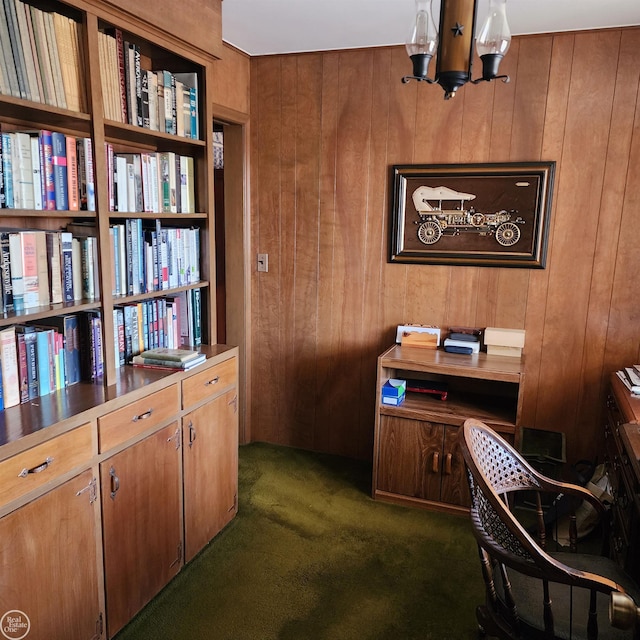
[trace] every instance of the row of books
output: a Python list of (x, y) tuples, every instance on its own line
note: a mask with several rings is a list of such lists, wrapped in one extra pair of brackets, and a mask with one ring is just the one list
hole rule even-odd
[(153, 70), (142, 68), (142, 58), (140, 46), (124, 39), (120, 29), (112, 29), (99, 33), (99, 53), (103, 90), (103, 107), (106, 118), (116, 121), (193, 139), (199, 139), (198, 79), (196, 72), (173, 73), (165, 69)]
[(76, 137), (53, 130), (2, 132), (0, 136), (0, 208), (46, 210), (95, 211), (95, 193), (92, 142), (90, 138)]
[(79, 112), (87, 112), (86, 94), (83, 83), (85, 62), (83, 28), (81, 24), (59, 13), (47, 12), (18, 0), (3, 0), (0, 5), (0, 93)]
[(201, 342), (201, 290), (197, 288), (180, 292), (175, 295), (116, 306), (113, 311), (114, 333), (114, 351), (116, 368), (131, 362), (134, 357), (149, 349), (162, 348), (176, 349), (188, 346), (199, 346)]
[(200, 228), (188, 228), (162, 227), (160, 220), (150, 221), (139, 219), (128, 219), (123, 223), (110, 225), (111, 252), (113, 257), (111, 274), (112, 290), (113, 295), (134, 295), (156, 291), (162, 291), (198, 283), (200, 279)]
[(71, 386), (83, 380), (89, 381), (96, 380), (103, 375), (104, 364), (102, 348), (102, 319), (99, 311), (90, 311), (51, 318), (35, 323), (15, 325), (0, 330), (0, 409), (17, 405)]
[(112, 144), (106, 143), (106, 155), (108, 171), (108, 189), (110, 210), (122, 212), (179, 213), (195, 213), (196, 209), (195, 193), (194, 162), (193, 157), (180, 155), (173, 152), (141, 153), (114, 153)]
[(0, 293), (2, 312), (21, 312), (28, 309), (64, 302), (73, 302), (85, 299), (91, 300), (99, 298), (98, 255), (96, 238), (76, 238), (68, 231), (18, 230), (0, 229)]

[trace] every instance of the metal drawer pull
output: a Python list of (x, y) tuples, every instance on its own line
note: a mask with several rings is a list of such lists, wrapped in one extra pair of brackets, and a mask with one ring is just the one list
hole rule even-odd
[(47, 469), (53, 461), (55, 459), (51, 457), (47, 457), (44, 462), (30, 469), (24, 468), (18, 475), (18, 477), (25, 478), (30, 474), (34, 474), (39, 473)]
[(149, 418), (152, 414), (154, 408), (150, 408), (149, 410), (139, 415), (133, 417), (131, 421), (135, 422)]
[(111, 490), (110, 495), (111, 499), (115, 499), (117, 493), (119, 489), (120, 484), (118, 476), (116, 474), (115, 468), (112, 466), (110, 469), (109, 474), (111, 478)]
[(219, 381), (219, 376), (215, 376), (213, 379), (206, 382), (205, 381), (205, 386), (217, 384)]
[(191, 420), (188, 425), (189, 429), (189, 445), (190, 449), (192, 447), (197, 435), (196, 430)]

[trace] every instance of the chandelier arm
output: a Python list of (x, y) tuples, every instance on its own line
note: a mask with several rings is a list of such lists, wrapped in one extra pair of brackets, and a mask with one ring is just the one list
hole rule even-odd
[(401, 79), (402, 83), (406, 84), (407, 83), (411, 80), (415, 80), (419, 82), (426, 82), (430, 84), (435, 84), (437, 80), (426, 77), (421, 77), (413, 75), (409, 75), (405, 76)]
[(500, 79), (505, 83), (509, 83), (511, 78), (507, 75), (498, 75), (491, 78), (485, 78), (481, 77), (474, 80), (470, 80), (470, 83), (476, 85), (484, 81), (491, 82), (489, 81)]

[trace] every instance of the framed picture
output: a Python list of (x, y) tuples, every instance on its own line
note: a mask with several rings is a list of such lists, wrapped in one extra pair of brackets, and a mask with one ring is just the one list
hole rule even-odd
[(435, 165), (397, 165), (392, 167), (393, 200), (390, 220), (391, 230), (389, 262), (539, 268), (545, 267), (555, 165), (554, 161), (520, 163)]

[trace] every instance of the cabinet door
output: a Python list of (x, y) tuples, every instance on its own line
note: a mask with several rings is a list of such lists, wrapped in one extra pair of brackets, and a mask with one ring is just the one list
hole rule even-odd
[(0, 612), (3, 628), (8, 625), (7, 612), (13, 612), (14, 625), (31, 624), (28, 633), (23, 635), (16, 630), (15, 637), (25, 637), (31, 640), (50, 640), (55, 637), (70, 640), (86, 640), (100, 637), (101, 616), (99, 607), (96, 550), (95, 480), (89, 470), (39, 498), (0, 519)]
[(436, 501), (440, 500), (441, 471), (444, 425), (429, 422), (386, 416), (381, 416), (380, 431), (380, 442), (378, 466), (378, 489), (386, 492)]
[(459, 449), (458, 438), (458, 427), (445, 426), (444, 443), (442, 461), (442, 468), (441, 501), (450, 504), (465, 506), (470, 506), (470, 499), (468, 485), (466, 477), (466, 470), (462, 456)]
[(234, 517), (237, 509), (238, 422), (236, 390), (231, 390), (183, 417), (185, 544), (185, 560), (189, 561)]
[(101, 463), (100, 470), (102, 493), (104, 561), (105, 565), (107, 628), (110, 637), (123, 627), (178, 571), (182, 562), (179, 459), (180, 435), (177, 423), (172, 424)]

